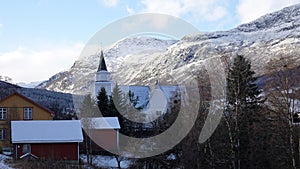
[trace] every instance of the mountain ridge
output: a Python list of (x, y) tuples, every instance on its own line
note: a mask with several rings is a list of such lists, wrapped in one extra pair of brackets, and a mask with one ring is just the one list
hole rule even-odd
[[(194, 35), (188, 35), (184, 37), (179, 41), (168, 42), (151, 38), (134, 38), (124, 39), (117, 42), (109, 48), (104, 50), (104, 54), (108, 67), (108, 71), (112, 73), (114, 81), (116, 81), (120, 84), (135, 84), (148, 85), (153, 84), (159, 79), (167, 84), (170, 80), (164, 80), (165, 76), (175, 76), (187, 78), (192, 77), (192, 75), (185, 75), (186, 71), (192, 72), (192, 74), (196, 74), (205, 68), (205, 63), (208, 58), (217, 57), (229, 59), (238, 54), (243, 55), (252, 62), (253, 68), (259, 77), (265, 73), (265, 68), (270, 59), (276, 58), (287, 55), (297, 57), (300, 52), (300, 3), (263, 16), (251, 22), (237, 26), (237, 27), (227, 31), (221, 31), (205, 33), (201, 33)], [(43, 88), (50, 90), (73, 93), (80, 91), (90, 91), (94, 83), (94, 77), (99, 59), (99, 52), (76, 61), (69, 70), (54, 76), (53, 80), (48, 81)], [(169, 73), (174, 71), (173, 75)]]

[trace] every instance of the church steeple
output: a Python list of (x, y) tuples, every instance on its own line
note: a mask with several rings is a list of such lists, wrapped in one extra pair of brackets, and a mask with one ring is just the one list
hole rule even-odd
[(107, 71), (107, 69), (103, 54), (103, 51), (101, 51), (100, 60), (97, 72), (102, 71)]
[(111, 91), (112, 83), (110, 78), (110, 74), (107, 70), (106, 64), (104, 58), (103, 52), (101, 49), (101, 52), (99, 64), (98, 69), (95, 76), (95, 85), (94, 96), (96, 97), (101, 89), (101, 88), (105, 88), (107, 95), (111, 95)]

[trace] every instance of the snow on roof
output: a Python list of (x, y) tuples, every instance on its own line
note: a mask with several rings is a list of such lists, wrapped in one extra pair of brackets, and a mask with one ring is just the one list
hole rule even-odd
[(134, 93), (134, 97), (138, 96), (138, 102), (136, 106), (136, 108), (145, 106), (149, 100), (149, 96), (150, 90), (149, 86), (145, 86), (129, 85), (131, 86), (125, 85), (120, 85), (119, 87), (122, 91), (122, 92), (126, 94), (130, 91)]
[(83, 137), (82, 133), (81, 124), (79, 120), (40, 120), (36, 121), (11, 121), (12, 143), (50, 143), (81, 142), (83, 141)]
[(82, 126), (85, 130), (89, 125), (90, 128), (95, 129), (119, 129), (121, 128), (119, 122), (118, 118), (116, 117), (96, 117), (94, 118), (82, 118), (81, 120)]
[(167, 99), (170, 100), (172, 96), (173, 98), (176, 93), (180, 93), (180, 89), (179, 86), (160, 86), (160, 87), (164, 93)]

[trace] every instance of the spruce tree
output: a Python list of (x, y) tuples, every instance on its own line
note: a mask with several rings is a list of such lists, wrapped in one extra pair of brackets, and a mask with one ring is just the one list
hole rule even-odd
[(100, 90), (100, 91), (97, 96), (97, 104), (100, 111), (104, 117), (108, 117), (110, 113), (109, 110), (109, 101), (106, 91), (104, 87), (103, 86)]
[(123, 94), (121, 90), (118, 85), (117, 83), (116, 85), (113, 89), (112, 94), (110, 97), (109, 102), (109, 107), (110, 115), (113, 117), (120, 117), (122, 112), (124, 111), (125, 107), (124, 95)]
[(233, 65), (229, 69), (227, 77), (227, 110), (225, 115), (225, 119), (228, 123), (228, 129), (231, 145), (232, 150), (231, 151), (232, 153), (231, 158), (232, 168), (245, 168), (250, 165), (249, 163), (253, 157), (253, 150), (251, 150), (251, 140), (254, 135), (255, 131), (253, 129), (253, 123), (258, 120), (260, 108), (259, 104), (262, 100), (259, 96), (261, 92), (258, 87), (256, 83), (255, 83), (258, 78), (254, 77), (255, 72), (251, 68), (251, 63), (242, 56), (238, 55), (235, 59), (234, 57)]
[(131, 91), (130, 90), (128, 94), (123, 93), (121, 89), (119, 87), (117, 83), (116, 85), (113, 89), (112, 94), (109, 100), (109, 110), (112, 116), (117, 117), (118, 117), (119, 122), (121, 127), (120, 132), (128, 136), (133, 134), (133, 130), (139, 126), (139, 123), (129, 120), (128, 117), (134, 115), (134, 111), (138, 111), (135, 108), (139, 100), (137, 96), (135, 96), (133, 92)]
[(80, 113), (82, 116), (82, 118), (89, 117), (93, 117), (97, 116), (98, 111), (94, 101), (91, 97), (90, 95), (86, 95), (84, 98), (83, 102), (81, 104), (80, 109)]
[(261, 92), (255, 82), (258, 78), (254, 77), (255, 72), (251, 70), (251, 63), (242, 56), (240, 55), (239, 55), (234, 59), (232, 67), (229, 69), (227, 79), (227, 100), (229, 105), (233, 108), (240, 107), (238, 108), (248, 107), (252, 105), (257, 105), (258, 101), (260, 100), (259, 95)]

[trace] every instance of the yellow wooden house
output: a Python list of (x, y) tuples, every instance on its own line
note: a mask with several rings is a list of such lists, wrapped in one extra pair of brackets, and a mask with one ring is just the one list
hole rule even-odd
[(52, 120), (54, 113), (48, 109), (36, 103), (30, 99), (18, 93), (14, 93), (0, 100), (0, 148), (7, 147), (11, 147), (11, 121), (26, 120)]

